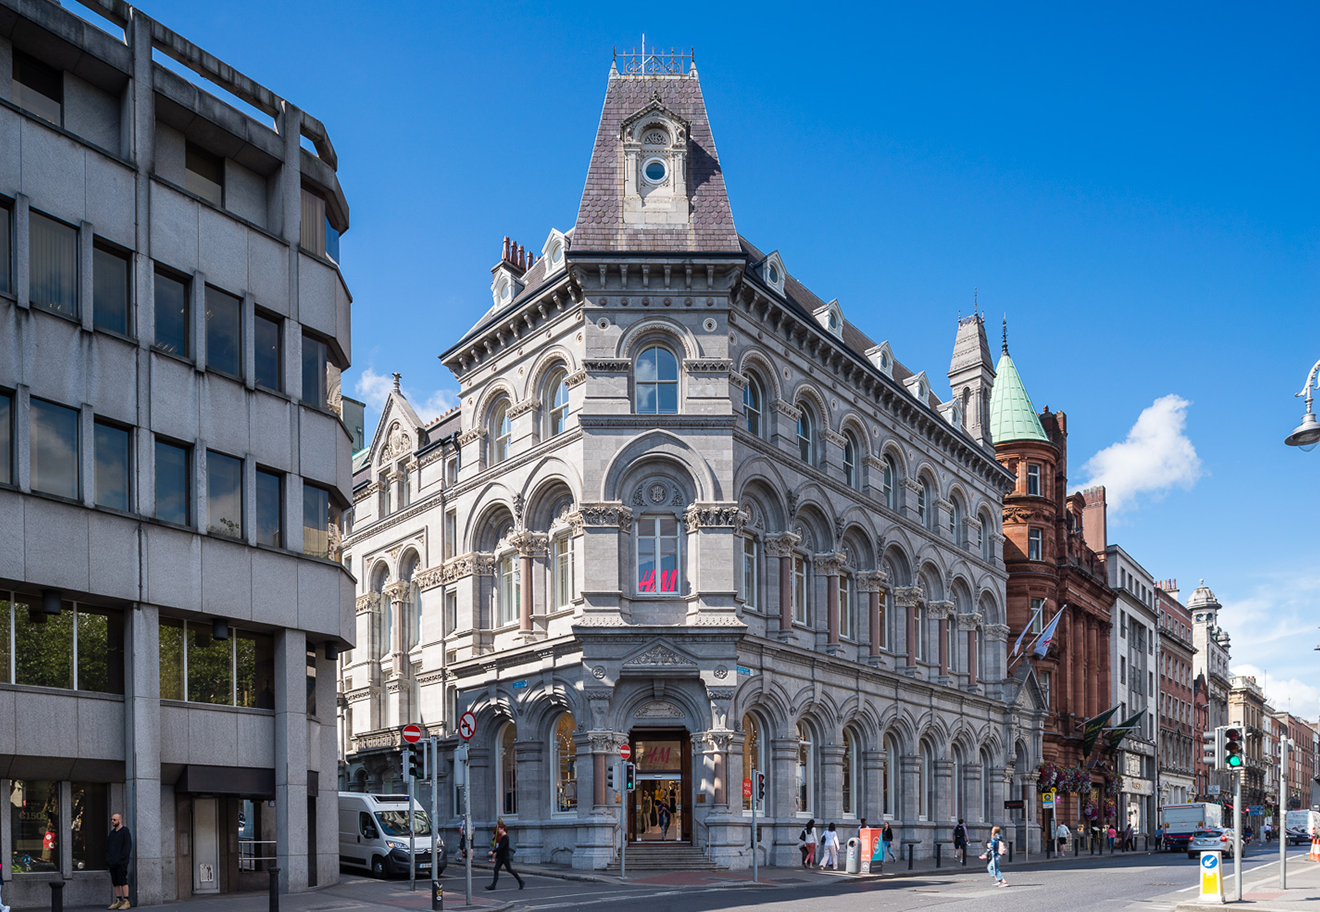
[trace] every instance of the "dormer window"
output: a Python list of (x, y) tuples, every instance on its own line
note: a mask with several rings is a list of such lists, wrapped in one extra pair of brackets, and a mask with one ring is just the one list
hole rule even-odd
[(767, 276), (769, 281), (773, 284), (778, 284), (779, 280), (779, 271), (773, 263), (767, 267)]
[(664, 183), (668, 175), (668, 167), (662, 159), (658, 158), (651, 158), (646, 161), (643, 168), (643, 175), (645, 180), (649, 183), (655, 185), (659, 185)]
[(690, 214), (687, 193), (688, 124), (657, 99), (622, 122), (620, 135), (624, 155), (623, 224), (646, 227), (688, 226)]

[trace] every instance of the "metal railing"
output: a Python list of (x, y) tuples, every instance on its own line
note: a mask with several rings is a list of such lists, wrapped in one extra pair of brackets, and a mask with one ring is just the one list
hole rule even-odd
[(266, 841), (245, 839), (239, 838), (239, 870), (250, 871), (262, 871), (269, 870), (274, 864), (276, 860), (276, 841), (272, 840)]

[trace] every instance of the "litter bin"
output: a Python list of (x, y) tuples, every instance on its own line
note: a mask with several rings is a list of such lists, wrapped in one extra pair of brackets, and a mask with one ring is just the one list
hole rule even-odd
[(852, 837), (847, 840), (846, 855), (846, 872), (850, 874), (858, 874), (861, 870), (860, 847), (860, 840), (856, 837)]

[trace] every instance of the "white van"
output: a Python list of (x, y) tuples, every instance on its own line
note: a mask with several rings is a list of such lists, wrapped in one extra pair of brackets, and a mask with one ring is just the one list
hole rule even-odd
[[(340, 866), (371, 871), (374, 876), (383, 877), (407, 874), (409, 869), (408, 795), (380, 795), (346, 792), (339, 792)], [(430, 877), (433, 860), (433, 843), (431, 823), (425, 810), (418, 804), (413, 805), (413, 830), (418, 876)], [(434, 862), (437, 876), (443, 873), (447, 860), (443, 839), (437, 836), (434, 840)]]

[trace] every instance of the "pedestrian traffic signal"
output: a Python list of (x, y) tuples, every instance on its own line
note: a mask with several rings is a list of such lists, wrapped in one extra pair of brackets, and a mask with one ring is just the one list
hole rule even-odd
[(763, 804), (766, 794), (766, 777), (764, 773), (759, 771), (754, 771), (754, 792), (758, 803)]
[(635, 790), (635, 765), (632, 763), (624, 763), (624, 783), (626, 791), (630, 792)]
[(607, 785), (608, 789), (613, 790), (615, 787), (615, 770), (616, 764), (612, 762), (607, 764)]
[(1224, 767), (1229, 770), (1236, 770), (1243, 767), (1245, 760), (1243, 754), (1243, 731), (1241, 727), (1226, 727), (1224, 734), (1225, 742), (1222, 755)]
[(408, 748), (406, 758), (408, 775), (419, 779), (424, 778), (424, 759), (420, 745), (413, 745)]

